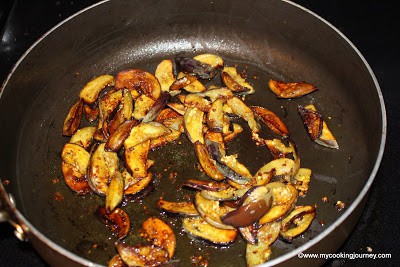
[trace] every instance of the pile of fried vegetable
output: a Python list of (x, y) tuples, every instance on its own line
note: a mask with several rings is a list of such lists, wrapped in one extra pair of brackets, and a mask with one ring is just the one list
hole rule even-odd
[[(248, 266), (255, 266), (266, 262), (271, 254), (270, 246), (279, 236), (288, 241), (305, 232), (315, 218), (315, 206), (296, 206), (297, 198), (307, 192), (311, 174), (310, 169), (300, 167), (300, 159), (287, 127), (275, 113), (265, 107), (246, 105), (244, 96), (255, 92), (253, 86), (237, 71), (236, 67), (226, 66), (222, 58), (213, 54), (202, 54), (192, 58), (179, 57), (173, 60), (167, 59), (159, 63), (154, 74), (141, 69), (129, 69), (121, 71), (115, 76), (107, 75), (98, 76), (85, 85), (79, 95), (79, 99), (71, 108), (64, 122), (63, 135), (71, 138), (62, 151), (62, 172), (67, 186), (79, 195), (94, 193), (105, 197), (105, 205), (98, 208), (98, 215), (117, 237), (116, 247), (118, 254), (109, 262), (109, 266), (158, 266), (173, 260), (176, 247), (175, 235), (171, 227), (160, 218), (150, 217), (143, 223), (142, 236), (148, 240), (148, 245), (129, 245), (122, 241), (130, 231), (130, 217), (120, 206), (124, 196), (137, 194), (152, 182), (151, 166), (158, 162), (148, 159), (149, 151), (164, 146), (186, 136), (192, 143), (202, 170), (209, 177), (209, 181), (192, 180), (182, 181), (182, 186), (196, 191), (191, 202), (182, 202), (172, 199), (167, 200), (160, 198), (157, 205), (168, 214), (178, 214), (182, 216), (182, 227), (190, 237), (199, 238), (218, 245), (230, 245), (240, 236), (247, 242), (246, 261)], [(267, 146), (274, 158), (253, 174), (238, 159), (238, 155), (229, 154), (225, 146), (244, 130), (241, 125), (233, 122), (232, 117), (243, 119), (251, 130), (254, 142)], [(324, 121), (313, 105), (297, 107), (299, 114), (311, 139), (322, 145), (332, 148), (338, 148), (337, 142)], [(297, 98), (317, 90), (316, 86), (303, 82), (285, 82), (269, 80), (269, 88), (280, 98)], [(282, 138), (267, 140), (259, 137), (260, 122)], [(222, 86), (206, 86), (202, 83), (212, 79), (217, 75), (221, 76)], [(91, 126), (80, 128), (84, 116)]]

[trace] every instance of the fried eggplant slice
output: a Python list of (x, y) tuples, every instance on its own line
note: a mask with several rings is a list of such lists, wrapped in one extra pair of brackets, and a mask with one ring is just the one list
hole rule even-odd
[(293, 147), (289, 146), (287, 146), (279, 139), (267, 139), (269, 140), (264, 140), (265, 145), (267, 146), (271, 153), (274, 158), (274, 159), (283, 158), (285, 157), (289, 154), (293, 153)]
[(230, 97), (232, 98), (228, 98), (227, 103), (232, 109), (233, 112), (238, 116), (244, 119), (248, 123), (249, 127), (253, 132), (257, 133), (260, 129), (260, 125), (255, 120), (253, 112), (243, 101), (236, 97)]
[(226, 67), (222, 70), (221, 77), (223, 82), (226, 86), (228, 88), (234, 92), (236, 93), (243, 94), (253, 94), (255, 91), (253, 87), (243, 78), (240, 75), (235, 67)]
[(105, 132), (107, 136), (108, 136), (114, 133), (119, 126), (126, 121), (131, 119), (133, 111), (133, 99), (130, 91), (126, 89), (125, 88), (122, 92), (122, 98), (118, 106), (117, 108), (116, 106), (115, 112), (113, 112), (107, 117), (106, 122), (108, 122), (103, 124), (103, 132)]
[(138, 125), (140, 123), (136, 120), (127, 120), (118, 127), (110, 136), (107, 140), (106, 142), (105, 149), (107, 151), (111, 151), (116, 152), (123, 146), (125, 139), (129, 137), (130, 132), (134, 126)]
[(210, 110), (211, 106), (211, 105), (210, 101), (197, 94), (191, 93), (192, 94), (187, 94), (184, 99), (184, 103), (183, 104), (187, 107), (195, 107), (204, 112), (208, 112)]
[(186, 131), (186, 133), (189, 139), (193, 144), (199, 141), (200, 143), (204, 143), (203, 131), (204, 113), (204, 112), (200, 110), (195, 107), (188, 107), (184, 115), (184, 127)]
[(244, 196), (245, 194), (248, 190), (247, 188), (242, 189), (238, 189), (233, 187), (227, 187), (229, 188), (217, 191), (208, 190), (204, 189), (200, 191), (202, 196), (207, 199), (217, 201), (232, 201), (237, 200)]
[(284, 183), (278, 182), (272, 182), (265, 185), (272, 191), (273, 197), (273, 201), (271, 209), (259, 220), (259, 224), (264, 225), (262, 224), (268, 223), (281, 218), (286, 215), (295, 204), (297, 200), (298, 194), (297, 190), (293, 185), (289, 184), (285, 185)]
[(221, 206), (219, 201), (210, 200), (203, 197), (199, 191), (195, 195), (195, 200), (194, 200), (196, 208), (203, 219), (213, 226), (218, 228), (225, 229), (236, 229), (230, 225), (224, 224), (221, 220), (221, 216), (222, 216), (231, 211), (236, 209), (226, 206)]
[[(99, 105), (99, 115), (98, 128), (105, 137), (106, 138), (108, 138), (109, 134), (108, 130), (107, 129), (108, 125), (107, 125), (109, 121), (111, 118), (109, 118), (117, 109), (122, 100), (123, 96), (122, 90), (112, 90), (100, 98)], [(96, 137), (96, 132), (95, 135)]]
[(223, 98), (227, 99), (233, 97), (234, 95), (232, 91), (227, 88), (223, 87), (221, 88), (216, 88), (207, 90), (198, 94), (200, 95), (208, 98), (213, 102), (219, 98)]
[(109, 189), (106, 196), (105, 201), (105, 206), (107, 213), (109, 213), (115, 209), (122, 201), (123, 197), (124, 185), (124, 180), (121, 173), (119, 171), (115, 171), (112, 177), (109, 185)]
[(207, 90), (207, 89), (203, 84), (203, 83), (199, 81), (196, 77), (194, 77), (191, 75), (180, 72), (177, 77), (177, 81), (173, 84), (171, 89), (169, 90), (177, 90), (183, 88), (186, 92), (193, 93), (199, 93)]
[[(186, 87), (191, 88), (191, 87), (188, 86), (197, 81), (197, 77), (193, 75), (185, 75), (182, 73), (181, 72), (178, 76), (178, 79), (177, 79), (172, 83), (170, 87), (170, 91), (171, 93), (175, 92), (179, 93), (179, 90)], [(188, 91), (192, 91), (195, 90), (196, 86), (196, 84), (193, 88), (194, 89), (188, 89)], [(201, 88), (200, 91), (204, 91), (202, 87), (203, 86), (199, 87)], [(202, 85), (200, 84), (202, 83), (197, 83), (197, 85)]]
[(109, 75), (102, 75), (93, 79), (84, 86), (79, 95), (82, 100), (87, 104), (92, 104), (96, 102), (99, 95), (102, 90), (107, 86), (113, 86), (115, 82), (113, 76)]
[(82, 100), (78, 100), (71, 108), (68, 113), (64, 121), (62, 132), (62, 135), (67, 136), (72, 136), (79, 128), (82, 119), (83, 113), (83, 102)]
[(232, 123), (232, 127), (233, 129), (225, 134), (224, 133), (224, 137), (223, 137), (225, 142), (229, 142), (235, 139), (237, 135), (244, 131), (241, 125), (236, 123)]
[(109, 182), (114, 173), (118, 168), (118, 155), (114, 152), (109, 152), (105, 151), (105, 143), (100, 143), (97, 147), (91, 157), (89, 166), (87, 174), (88, 182), (91, 189), (97, 194), (103, 196), (107, 195)]
[(124, 194), (127, 195), (133, 195), (138, 193), (142, 191), (152, 182), (153, 178), (153, 177), (152, 173), (148, 172), (148, 174), (146, 177), (142, 178), (138, 178), (138, 181), (130, 186), (124, 190)]
[(315, 141), (318, 144), (330, 148), (338, 149), (339, 147), (337, 142), (335, 138), (320, 114), (317, 111), (314, 105), (311, 104), (304, 107), (300, 106), (298, 107), (298, 111), (309, 134), (311, 140)]
[(215, 164), (215, 161), (211, 158), (209, 154), (206, 146), (199, 141), (196, 141), (194, 145), (195, 147), (195, 151), (200, 164), (203, 170), (208, 176), (214, 180), (219, 181), (225, 179), (225, 175), (220, 172), (217, 168)]
[(286, 82), (270, 79), (268, 84), (271, 91), (279, 98), (298, 98), (311, 93), (317, 90), (319, 89), (315, 86), (311, 84), (302, 81), (300, 82)]
[(294, 177), (294, 185), (299, 192), (300, 190), (300, 195), (302, 195), (304, 196), (307, 192), (309, 188), (309, 184), (311, 179), (312, 170), (308, 168), (299, 168), (299, 169)]
[(268, 183), (274, 176), (280, 180), (289, 182), (291, 178), (295, 175), (295, 163), (292, 159), (286, 158), (280, 158), (271, 161), (263, 166), (257, 171), (255, 177), (254, 175), (256, 185), (264, 185)]
[(150, 140), (146, 141), (133, 146), (125, 146), (125, 163), (127, 167), (131, 172), (132, 176), (140, 178), (146, 177), (148, 173), (147, 168), (147, 159), (150, 148)]
[(166, 105), (170, 100), (171, 99), (171, 95), (167, 92), (162, 92), (160, 96), (154, 103), (145, 116), (143, 117), (142, 122), (146, 122), (153, 121), (159, 113), (163, 110)]
[(283, 121), (273, 112), (263, 107), (257, 106), (252, 106), (249, 108), (251, 108), (256, 116), (267, 126), (275, 133), (285, 138), (290, 136), (289, 135), (289, 131), (287, 127)]
[(149, 72), (139, 69), (129, 69), (118, 72), (115, 83), (115, 89), (121, 89), (125, 88), (129, 90), (135, 90), (140, 93), (145, 95), (150, 98), (154, 100), (158, 99), (161, 93), (161, 87), (159, 82), (155, 76)]
[(115, 208), (112, 212), (108, 213), (105, 207), (99, 206), (97, 210), (96, 209), (96, 214), (100, 220), (101, 221), (116, 235), (118, 239), (122, 239), (122, 238), (126, 237), (129, 232), (130, 228), (130, 221), (129, 216), (123, 209), (119, 208)]
[(157, 66), (155, 72), (155, 76), (158, 80), (160, 84), (162, 93), (163, 92), (167, 92), (170, 90), (170, 86), (174, 83), (175, 80), (174, 71), (173, 61), (170, 59), (163, 59)]
[[(282, 225), (280, 233), (281, 237), (285, 239), (288, 242), (292, 242), (293, 238), (303, 233), (308, 229), (312, 222), (316, 214), (315, 207), (311, 206), (296, 206), (293, 210), (287, 217), (282, 220)], [(291, 228), (292, 223), (295, 227)]]
[(322, 133), (323, 124), (323, 120), (321, 115), (315, 111), (311, 109), (308, 109), (300, 105), (298, 107), (298, 112), (307, 130), (307, 132), (311, 140), (313, 141), (320, 137)]
[(150, 149), (152, 150), (156, 148), (161, 147), (167, 144), (175, 141), (178, 140), (181, 135), (181, 131), (176, 130), (174, 129), (170, 129), (171, 131), (170, 133), (159, 137), (154, 139), (150, 140)]
[(168, 129), (168, 128), (161, 124), (156, 122), (149, 122), (145, 123), (141, 123), (137, 125), (132, 128), (128, 137), (124, 142), (124, 147), (127, 148), (132, 147), (148, 140), (154, 139), (159, 137), (170, 133), (172, 131)]
[(89, 165), (90, 158), (90, 154), (81, 146), (76, 144), (67, 143), (65, 144), (61, 153), (62, 161), (62, 171), (64, 179), (67, 185), (71, 190), (80, 195), (83, 195), (91, 192), (89, 185), (86, 178), (86, 172)]
[(221, 162), (223, 163), (235, 172), (239, 174), (244, 178), (246, 179), (246, 182), (244, 183), (250, 183), (252, 179), (252, 176), (247, 167), (238, 161), (235, 155), (228, 155), (221, 157)]
[(209, 65), (215, 69), (223, 67), (224, 63), (224, 61), (221, 57), (214, 54), (208, 53), (204, 53), (206, 54), (199, 54), (192, 58), (199, 61), (202, 63), (208, 64)]
[(186, 107), (181, 103), (169, 103), (166, 105), (181, 115), (184, 115), (186, 110)]
[(258, 232), (258, 224), (256, 223), (253, 224), (245, 227), (239, 227), (238, 229), (241, 235), (246, 242), (252, 244), (257, 244), (258, 242), (257, 234)]
[(200, 217), (184, 217), (183, 220), (183, 230), (193, 237), (199, 238), (207, 241), (213, 244), (220, 245), (228, 245), (232, 243), (236, 240), (237, 234), (237, 229), (221, 229), (213, 226), (206, 221)]
[(222, 98), (218, 98), (212, 103), (210, 108), (207, 114), (207, 121), (206, 121), (208, 126), (212, 131), (219, 132), (226, 132), (230, 125), (230, 121), (226, 114), (225, 114), (223, 110), (223, 106), (226, 101), (226, 100)]
[(256, 186), (249, 189), (246, 193), (240, 200), (243, 201), (242, 205), (235, 210), (227, 213), (221, 217), (221, 221), (225, 224), (227, 224), (237, 228), (238, 227), (244, 227), (249, 226), (256, 222), (271, 208), (273, 196), (271, 190), (264, 186)]
[(137, 120), (142, 120), (155, 104), (157, 102), (144, 94), (142, 94), (135, 100), (134, 109), (132, 116)]
[(154, 121), (156, 122), (163, 123), (164, 121), (177, 118), (182, 117), (182, 114), (181, 114), (177, 112), (171, 108), (167, 107), (160, 111), (160, 113), (155, 117)]
[(186, 74), (195, 75), (201, 79), (212, 79), (217, 73), (217, 69), (208, 64), (200, 62), (201, 61), (192, 58), (177, 57), (175, 60), (176, 66), (179, 71), (186, 73)]
[(152, 241), (153, 245), (161, 247), (165, 249), (168, 253), (170, 260), (174, 255), (176, 247), (176, 240), (175, 235), (171, 227), (167, 223), (160, 219), (156, 217), (150, 217), (143, 222), (142, 225), (143, 232), (142, 233), (144, 237)]
[(160, 266), (168, 262), (169, 258), (168, 252), (164, 248), (153, 245), (140, 245), (130, 246), (125, 243), (121, 242), (117, 242), (116, 245), (117, 250), (123, 261), (129, 266), (141, 267)]
[(198, 216), (199, 214), (193, 202), (172, 202), (161, 199), (157, 202), (157, 204), (162, 210), (170, 213), (177, 214), (185, 216)]
[(247, 266), (251, 267), (260, 265), (266, 262), (270, 257), (272, 252), (270, 248), (271, 244), (275, 242), (279, 235), (280, 227), (280, 222), (271, 222), (260, 227), (257, 236), (258, 242), (255, 244), (248, 243), (246, 247), (246, 260)]
[(68, 142), (75, 144), (77, 144), (81, 146), (86, 149), (89, 147), (92, 142), (94, 133), (96, 131), (96, 127), (89, 126), (77, 130), (71, 137), (70, 141)]
[(90, 122), (94, 122), (99, 116), (99, 113), (98, 104), (96, 101), (96, 103), (92, 105), (84, 104), (83, 109), (84, 114), (86, 119)]

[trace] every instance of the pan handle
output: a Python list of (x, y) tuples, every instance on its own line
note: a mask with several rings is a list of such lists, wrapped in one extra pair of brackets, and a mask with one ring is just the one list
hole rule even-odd
[(19, 240), (24, 241), (28, 241), (26, 232), (23, 227), (23, 224), (19, 222), (19, 221), (15, 213), (16, 211), (15, 203), (13, 198), (12, 195), (7, 193), (4, 187), (3, 183), (0, 178), (0, 223), (3, 222), (7, 222), (11, 224), (14, 228), (14, 234)]

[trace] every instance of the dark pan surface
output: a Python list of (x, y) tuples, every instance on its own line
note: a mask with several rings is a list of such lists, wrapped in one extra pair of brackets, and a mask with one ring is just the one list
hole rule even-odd
[[(374, 81), (365, 63), (343, 37), (317, 18), (289, 3), (277, 1), (256, 1), (250, 6), (242, 0), (231, 4), (201, 1), (188, 4), (184, 1), (149, 1), (142, 3), (127, 1), (111, 1), (88, 10), (61, 25), (33, 48), (20, 64), (7, 84), (0, 101), (0, 118), (1, 125), (7, 125), (0, 146), (3, 152), (0, 169), (2, 177), (14, 177), (11, 190), (17, 202), (17, 206), (28, 221), (51, 240), (68, 250), (82, 257), (104, 265), (116, 252), (113, 245), (115, 241), (106, 227), (94, 217), (93, 212), (105, 200), (95, 195), (77, 197), (63, 184), (60, 166), (60, 150), (68, 139), (60, 135), (63, 121), (70, 107), (75, 101), (82, 86), (93, 77), (105, 73), (114, 74), (125, 68), (142, 68), (152, 72), (162, 59), (183, 55), (190, 56), (205, 52), (220, 54), (229, 64), (238, 64), (238, 68), (246, 68), (249, 79), (257, 90), (256, 94), (246, 98), (247, 103), (265, 106), (284, 118), (298, 147), (303, 167), (311, 168), (314, 174), (309, 193), (299, 203), (318, 205), (317, 217), (310, 231), (290, 245), (277, 241), (273, 248), (274, 258), (296, 248), (312, 239), (335, 222), (345, 211), (338, 212), (333, 204), (339, 199), (349, 206), (361, 192), (375, 166), (381, 144), (382, 112)], [(180, 140), (183, 144), (173, 144), (152, 152), (149, 157), (157, 160), (152, 172), (158, 174), (154, 184), (155, 189), (145, 196), (127, 203), (124, 209), (131, 215), (132, 233), (127, 242), (138, 242), (138, 230), (145, 217), (160, 214), (155, 205), (161, 194), (166, 200), (183, 199), (188, 191), (178, 190), (184, 179), (204, 178), (200, 172), (194, 170), (195, 156), (189, 143), (183, 135)], [(193, 241), (180, 231), (180, 219), (162, 214), (162, 218), (175, 226), (179, 245), (176, 256), (184, 266), (189, 265), (191, 255), (209, 255), (211, 266), (230, 266), (243, 262), (244, 244), (241, 240), (228, 248), (210, 247), (201, 242)], [(321, 147), (310, 141), (296, 111), (297, 104), (313, 103), (325, 117), (340, 146), (338, 151)], [(287, 80), (305, 80), (318, 86), (320, 90), (313, 94), (296, 100), (277, 100), (267, 87), (268, 78)], [(253, 146), (248, 131), (228, 147), (229, 153), (239, 153), (239, 158), (253, 173), (270, 159), (266, 148)], [(56, 191), (65, 198), (61, 201), (55, 199)], [(265, 128), (264, 137), (275, 137)], [(177, 172), (177, 179), (170, 179), (168, 174)], [(324, 204), (321, 200), (325, 195), (330, 200)], [(153, 10), (145, 15), (142, 10)], [(325, 222), (324, 227), (319, 224), (320, 220)]]

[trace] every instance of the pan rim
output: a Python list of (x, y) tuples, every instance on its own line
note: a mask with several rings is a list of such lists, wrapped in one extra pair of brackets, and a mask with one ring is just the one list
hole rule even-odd
[[(276, 265), (296, 256), (312, 247), (328, 236), (348, 218), (361, 203), (368, 193), (375, 179), (382, 161), (385, 148), (387, 133), (387, 123), (386, 110), (383, 95), (377, 79), (372, 69), (362, 54), (346, 35), (325, 19), (309, 9), (289, 0), (280, 0), (294, 6), (306, 12), (315, 17), (334, 31), (349, 45), (362, 61), (374, 83), (379, 100), (382, 124), (380, 144), (378, 153), (376, 157), (375, 163), (366, 183), (361, 191), (355, 199), (339, 218), (313, 239), (299, 247), (275, 259), (269, 261), (261, 265), (263, 267)], [(52, 249), (57, 252), (81, 265), (88, 266), (104, 266), (92, 262), (67, 250), (48, 238), (37, 229), (16, 209), (16, 216), (28, 227), (30, 235), (31, 233), (42, 242), (46, 244)], [(50, 34), (64, 24), (90, 9), (111, 1), (112, 0), (104, 0), (87, 7), (75, 13), (57, 24), (44, 34), (26, 50), (15, 64), (6, 78), (0, 88), (0, 99), (9, 81), (18, 67), (35, 47)]]

